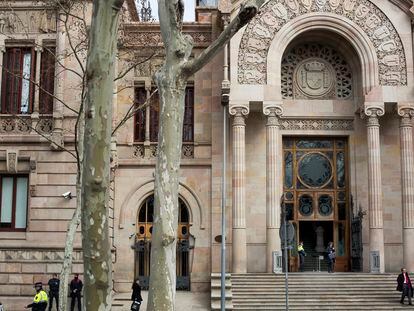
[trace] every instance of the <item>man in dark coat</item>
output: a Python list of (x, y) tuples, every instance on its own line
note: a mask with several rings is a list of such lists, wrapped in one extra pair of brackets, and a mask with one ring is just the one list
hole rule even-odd
[(71, 294), (70, 292), (71, 300), (71, 311), (74, 311), (75, 303), (76, 299), (77, 301), (78, 311), (81, 311), (81, 292), (83, 287), (83, 283), (82, 282), (79, 278), (79, 274), (75, 274), (75, 276), (73, 280), (72, 280), (70, 284), (70, 288)]
[(400, 273), (397, 279), (397, 290), (401, 292), (402, 292), (400, 303), (404, 305), (404, 300), (407, 295), (408, 299), (409, 305), (412, 305), (413, 289), (411, 281), (409, 275), (406, 270), (405, 268), (401, 268), (401, 275)]
[(48, 281), (49, 291), (49, 311), (53, 310), (52, 309), (53, 299), (57, 300), (56, 301), (56, 310), (58, 310), (59, 306), (59, 289), (60, 281), (57, 277), (57, 274), (55, 273), (52, 278)]
[(141, 294), (141, 287), (139, 281), (139, 279), (137, 279), (133, 282), (132, 287), (132, 294), (131, 299), (133, 302), (131, 308), (131, 310), (139, 311), (141, 303), (143, 300)]

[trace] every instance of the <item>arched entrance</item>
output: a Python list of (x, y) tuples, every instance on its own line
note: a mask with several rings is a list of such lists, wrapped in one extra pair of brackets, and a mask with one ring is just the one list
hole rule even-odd
[[(151, 240), (153, 224), (154, 204), (154, 196), (152, 195), (146, 198), (139, 208), (138, 215), (135, 249), (135, 278), (139, 278), (143, 289), (147, 289), (149, 284), (150, 268)], [(189, 260), (190, 248), (190, 220), (189, 211), (183, 200), (179, 198), (178, 230), (177, 231), (178, 236), (177, 245), (177, 260), (176, 264), (177, 274), (177, 281), (176, 288), (182, 290), (190, 290), (190, 264)]]

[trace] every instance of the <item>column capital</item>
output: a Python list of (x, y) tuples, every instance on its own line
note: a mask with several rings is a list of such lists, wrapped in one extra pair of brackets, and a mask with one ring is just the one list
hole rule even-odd
[(360, 117), (367, 120), (367, 126), (379, 126), (379, 117), (383, 116), (385, 113), (384, 104), (382, 103), (364, 103), (364, 105), (360, 110)]
[(229, 108), (229, 114), (235, 116), (247, 116), (249, 113), (250, 112), (249, 107), (248, 105), (230, 105)]
[(414, 116), (414, 103), (398, 103), (397, 106), (397, 114), (401, 117), (400, 122), (400, 126), (407, 126), (412, 127), (412, 120)]
[(280, 117), (283, 113), (283, 107), (280, 105), (268, 105), (263, 107), (263, 113), (266, 117), (267, 115), (267, 121), (266, 126), (279, 126), (279, 119)]

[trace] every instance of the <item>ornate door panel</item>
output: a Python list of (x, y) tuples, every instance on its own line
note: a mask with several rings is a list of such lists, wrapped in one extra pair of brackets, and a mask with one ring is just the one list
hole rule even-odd
[(283, 139), (284, 165), (284, 199), (289, 211), (288, 216), (289, 220), (295, 224), (298, 231), (296, 236), (300, 236), (299, 227), (299, 222), (304, 221), (318, 222), (323, 221), (329, 221), (333, 223), (333, 233), (331, 238), (337, 250), (338, 262), (338, 269), (348, 271), (349, 251), (349, 200), (347, 176), (347, 138), (329, 138), (323, 137), (317, 138), (287, 137)]

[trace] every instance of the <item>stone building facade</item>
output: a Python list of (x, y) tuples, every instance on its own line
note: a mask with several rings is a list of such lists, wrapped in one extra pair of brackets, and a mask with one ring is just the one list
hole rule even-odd
[[(342, 271), (366, 271), (395, 272), (403, 265), (414, 271), (414, 250), (408, 246), (414, 238), (414, 171), (412, 119), (414, 115), (412, 2), (408, 0), (373, 1), (337, 0), (269, 0), (255, 18), (231, 40), (226, 53), (221, 53), (192, 78), (187, 89), (180, 187), (180, 205), (177, 252), (178, 288), (206, 292), (210, 286), (210, 273), (220, 271), (221, 203), (223, 152), (223, 131), (228, 130), (226, 214), (227, 226), (227, 272), (272, 272), (272, 251), (282, 249), (279, 235), (282, 205), (293, 228), (295, 242), (303, 240), (309, 253), (319, 255), (331, 240), (337, 248), (337, 268)], [(19, 297), (32, 295), (32, 282), (48, 279), (51, 273), (60, 271), (67, 225), (76, 204), (76, 161), (74, 157), (74, 131), (80, 94), (77, 58), (67, 54), (63, 61), (51, 62), (49, 54), (61, 55), (71, 47), (71, 40), (82, 28), (66, 27), (59, 11), (53, 7), (35, 5), (30, 1), (19, 1), (0, 10), (0, 63), (3, 68), (0, 125), (1, 138), (0, 149), (1, 206), (0, 215), (0, 298), (18, 309)], [(157, 146), (157, 102), (152, 75), (162, 63), (161, 37), (156, 23), (141, 23), (132, 1), (127, 1), (121, 22), (117, 71), (121, 76), (114, 88), (114, 128), (134, 104), (139, 104), (151, 97), (152, 104), (125, 122), (114, 137), (110, 219), (114, 264), (114, 289), (118, 292), (129, 292), (132, 279), (140, 277), (144, 285), (148, 282), (155, 161)], [(184, 31), (194, 39), (194, 54), (199, 53), (217, 37), (229, 19), (235, 16), (241, 1), (221, 1), (204, 4), (200, 1), (196, 9), (196, 22), (184, 24)], [(80, 236), (76, 236), (73, 272), (82, 272)], [(289, 261), (291, 271), (297, 271), (297, 255), (292, 249)], [(223, 101), (230, 126), (223, 129)], [(127, 70), (137, 58), (146, 61), (132, 70)], [(35, 84), (25, 84), (19, 75), (28, 75)], [(72, 200), (61, 196), (67, 191), (72, 193)], [(229, 80), (222, 72), (229, 68)], [(18, 72), (12, 80), (10, 72)]]

